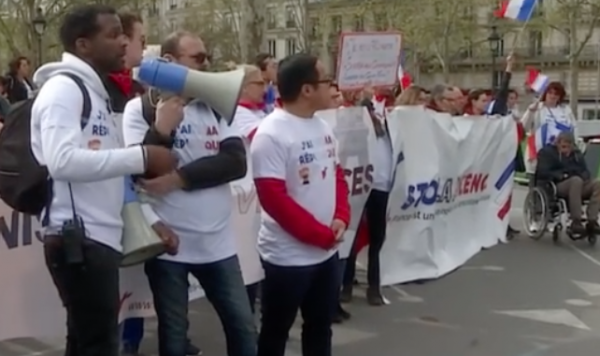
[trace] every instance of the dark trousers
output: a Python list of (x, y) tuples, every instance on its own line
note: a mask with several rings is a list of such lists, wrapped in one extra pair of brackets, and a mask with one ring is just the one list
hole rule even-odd
[(66, 265), (62, 237), (58, 236), (47, 236), (44, 245), (45, 260), (47, 266), (67, 313), (67, 340), (65, 356), (119, 356), (119, 334), (118, 315), (120, 306), (119, 297), (119, 266), (121, 259), (121, 254), (109, 247), (90, 240), (85, 240), (83, 245), (84, 263), (79, 265)]
[[(365, 213), (367, 218), (368, 224), (369, 237), (367, 275), (367, 279), (369, 287), (376, 288), (380, 288), (380, 252), (385, 240), (387, 221), (387, 208), (389, 196), (389, 192), (375, 190), (371, 190), (365, 206)], [(357, 255), (355, 249), (354, 245), (347, 260), (343, 281), (343, 286), (352, 286), (355, 278), (356, 260)]]
[(250, 304), (251, 310), (254, 315), (255, 312), (256, 301), (257, 299), (260, 285), (260, 281), (246, 286), (246, 290)]
[(339, 262), (337, 254), (326, 261), (316, 265), (295, 267), (279, 266), (264, 262), (265, 278), (262, 282), (262, 292), (261, 299), (262, 319), (261, 330), (258, 343), (258, 356), (284, 356), (290, 330), (300, 309), (303, 320), (302, 331), (302, 356), (332, 356), (332, 321), (338, 306), (339, 282)]
[(237, 255), (217, 262), (204, 264), (190, 264), (154, 259), (146, 263), (145, 270), (153, 295), (154, 304), (158, 321), (158, 340), (160, 356), (186, 356), (188, 321), (188, 274), (190, 273), (197, 279), (204, 290), (207, 298), (215, 309), (221, 321), (225, 334), (227, 346), (227, 355), (232, 356), (256, 356), (256, 329), (245, 288)]
[(144, 318), (132, 318), (126, 319), (123, 323), (123, 332), (122, 336), (123, 340), (124, 348), (134, 350), (138, 350), (144, 334)]

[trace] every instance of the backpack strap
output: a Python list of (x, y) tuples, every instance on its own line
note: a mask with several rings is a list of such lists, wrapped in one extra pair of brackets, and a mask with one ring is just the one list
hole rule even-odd
[(89, 92), (82, 79), (78, 76), (72, 73), (67, 72), (61, 74), (68, 77), (73, 80), (82, 92), (83, 100), (83, 104), (81, 116), (82, 120), (81, 128), (84, 129), (89, 121), (91, 115), (92, 105), (90, 96)]
[(156, 104), (159, 100), (158, 95), (158, 91), (150, 89), (141, 96), (142, 108), (142, 115), (149, 127), (153, 125), (156, 119)]

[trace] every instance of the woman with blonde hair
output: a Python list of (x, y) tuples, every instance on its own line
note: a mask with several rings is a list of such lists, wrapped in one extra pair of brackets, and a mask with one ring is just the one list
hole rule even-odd
[(425, 105), (427, 102), (427, 93), (424, 88), (416, 85), (410, 85), (408, 88), (404, 89), (401, 93), (397, 98), (395, 104), (396, 106), (403, 105), (411, 106), (416, 105)]

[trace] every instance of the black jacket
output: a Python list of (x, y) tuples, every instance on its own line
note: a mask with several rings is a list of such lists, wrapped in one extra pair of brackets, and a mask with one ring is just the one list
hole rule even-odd
[(509, 94), (510, 82), (512, 74), (509, 72), (504, 72), (500, 86), (498, 90), (494, 96), (494, 103), (490, 114), (495, 115), (495, 114), (502, 115), (508, 115), (508, 110), (507, 103)]
[[(6, 89), (7, 93), (7, 98), (11, 104), (22, 101), (28, 99), (28, 91), (26, 85), (20, 80), (16, 76), (9, 74), (6, 76), (8, 84)], [(35, 87), (32, 82), (25, 78), (25, 80), (32, 89), (35, 90)]]
[(536, 175), (537, 180), (557, 183), (574, 176), (578, 176), (587, 181), (590, 177), (590, 173), (585, 162), (583, 155), (579, 150), (575, 149), (568, 155), (561, 155), (555, 145), (547, 145), (538, 152), (537, 160)]

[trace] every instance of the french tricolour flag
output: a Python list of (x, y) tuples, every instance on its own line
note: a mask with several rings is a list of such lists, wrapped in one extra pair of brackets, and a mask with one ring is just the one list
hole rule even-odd
[(527, 22), (530, 18), (536, 5), (537, 0), (510, 0), (508, 1), (503, 1), (501, 5), (501, 9), (496, 13), (498, 17), (503, 18), (508, 18), (523, 22)]
[(558, 122), (556, 120), (548, 121), (539, 127), (533, 136), (529, 136), (527, 142), (527, 153), (528, 159), (537, 159), (537, 153), (545, 146), (552, 143), (555, 139), (561, 132), (570, 131), (574, 128), (572, 126), (564, 123)]
[(405, 89), (409, 87), (412, 83), (412, 79), (409, 73), (408, 73), (404, 71), (404, 67), (406, 62), (406, 54), (404, 50), (401, 50), (400, 55), (400, 59), (397, 74), (400, 86), (401, 89)]

